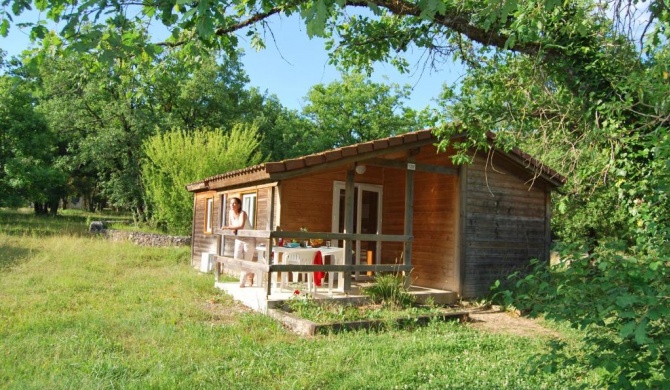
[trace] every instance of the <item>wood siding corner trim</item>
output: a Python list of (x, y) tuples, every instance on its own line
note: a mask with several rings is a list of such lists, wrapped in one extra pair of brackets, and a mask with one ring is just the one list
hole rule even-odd
[(467, 215), (467, 182), (468, 168), (467, 164), (463, 164), (458, 167), (459, 187), (459, 214), (460, 218), (458, 224), (458, 243), (459, 247), (457, 265), (458, 268), (457, 273), (459, 278), (458, 289), (459, 296), (462, 297), (464, 292), (467, 281), (466, 265), (467, 261), (467, 237), (466, 233)]
[[(405, 174), (405, 197), (404, 234), (406, 236), (413, 236), (414, 210), (414, 188), (415, 174), (414, 170), (406, 169)], [(406, 267), (411, 268), (412, 266), (412, 242), (411, 240), (404, 243), (404, 263)], [(410, 274), (406, 274), (405, 286), (409, 288), (411, 281)], [(411, 156), (407, 163), (414, 163), (415, 159)]]
[(191, 242), (192, 240), (191, 249), (191, 258), (192, 266), (195, 267), (197, 266), (197, 258), (198, 254), (196, 254), (196, 245), (192, 245), (195, 237), (196, 231), (195, 219), (196, 217), (197, 197), (195, 193), (193, 195), (192, 217)]
[(551, 197), (551, 191), (546, 191), (545, 194), (545, 260), (548, 264), (551, 258), (551, 246), (552, 242), (551, 225), (552, 210)]

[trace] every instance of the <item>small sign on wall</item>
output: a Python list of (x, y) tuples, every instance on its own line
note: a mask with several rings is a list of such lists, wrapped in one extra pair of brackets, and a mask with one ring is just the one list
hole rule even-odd
[(414, 171), (416, 168), (416, 167), (415, 163), (407, 163), (407, 169), (410, 170)]

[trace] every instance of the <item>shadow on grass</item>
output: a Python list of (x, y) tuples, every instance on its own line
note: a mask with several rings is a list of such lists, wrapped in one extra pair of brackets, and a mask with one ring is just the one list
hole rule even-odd
[(12, 268), (17, 265), (23, 260), (27, 259), (31, 251), (25, 248), (18, 248), (10, 246), (0, 246), (0, 272), (7, 272)]

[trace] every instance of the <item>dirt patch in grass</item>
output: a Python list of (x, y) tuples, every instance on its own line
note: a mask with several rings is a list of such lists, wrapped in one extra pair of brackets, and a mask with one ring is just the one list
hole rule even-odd
[(489, 308), (468, 309), (469, 313), (469, 320), (467, 325), (473, 328), (495, 333), (508, 334), (527, 337), (547, 337), (556, 338), (561, 337), (559, 333), (553, 330), (547, 328), (538, 323), (538, 320), (522, 317), (516, 313), (503, 311), (498, 307), (493, 306)]
[(239, 321), (240, 315), (254, 312), (253, 310), (237, 302), (234, 302), (227, 304), (216, 299), (211, 299), (200, 304), (202, 308), (210, 317), (210, 322), (214, 325), (228, 325), (233, 324)]

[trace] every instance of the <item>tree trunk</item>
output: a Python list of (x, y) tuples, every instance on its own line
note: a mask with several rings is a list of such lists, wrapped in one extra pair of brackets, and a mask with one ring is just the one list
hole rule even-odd
[(59, 200), (53, 200), (47, 205), (49, 206), (48, 215), (55, 216), (57, 215), (57, 211), (59, 207)]
[(36, 216), (45, 215), (47, 214), (47, 210), (46, 205), (47, 204), (39, 202), (35, 202), (33, 203), (34, 213)]

